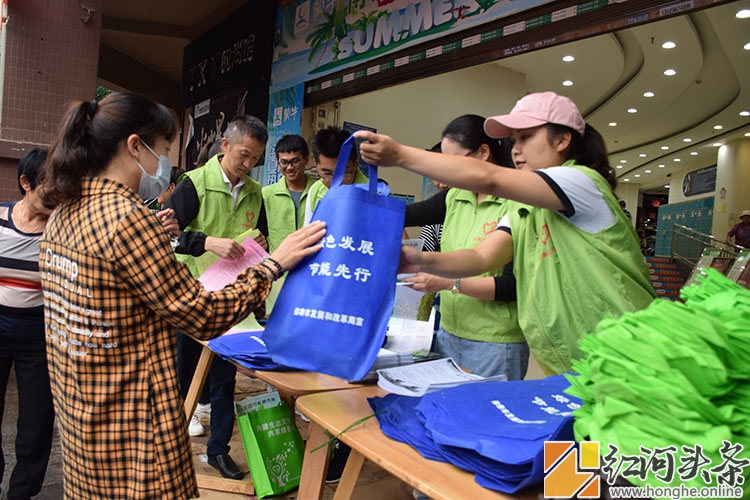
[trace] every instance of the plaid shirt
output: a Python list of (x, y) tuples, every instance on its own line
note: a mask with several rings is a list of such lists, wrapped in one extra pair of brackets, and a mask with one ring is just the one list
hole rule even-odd
[(271, 284), (256, 267), (243, 272), (235, 283), (215, 292), (207, 292), (190, 274), (187, 267), (175, 260), (166, 232), (136, 194), (127, 187), (107, 179), (93, 178), (84, 180), (81, 198), (61, 205), (50, 218), (41, 244), (40, 269), (44, 294), (48, 361), (62, 444), (66, 499), (182, 499), (198, 497), (184, 410), (177, 379), (175, 327), (202, 340), (219, 335), (253, 311), (261, 312)]

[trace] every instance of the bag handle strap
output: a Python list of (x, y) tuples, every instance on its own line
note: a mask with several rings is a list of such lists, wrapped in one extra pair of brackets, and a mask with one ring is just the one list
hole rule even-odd
[[(333, 177), (331, 183), (331, 188), (341, 186), (343, 179), (352, 149), (355, 143), (355, 136), (350, 136), (343, 143), (338, 157)], [(378, 192), (378, 182), (377, 167), (372, 165), (368, 165), (369, 187), (370, 193), (377, 194)]]

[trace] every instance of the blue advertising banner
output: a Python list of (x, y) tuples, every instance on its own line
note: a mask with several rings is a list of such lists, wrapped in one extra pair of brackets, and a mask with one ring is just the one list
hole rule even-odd
[(549, 0), (298, 0), (279, 8), (276, 28), (271, 87), (272, 91), (303, 83), (392, 52), (469, 28), (550, 2)]
[(300, 84), (295, 86), (271, 93), (270, 95), (269, 110), (267, 126), (269, 135), (269, 139), (266, 149), (265, 170), (262, 182), (263, 186), (275, 183), (280, 177), (275, 151), (275, 144), (286, 134), (301, 134), (301, 128), (304, 85)]

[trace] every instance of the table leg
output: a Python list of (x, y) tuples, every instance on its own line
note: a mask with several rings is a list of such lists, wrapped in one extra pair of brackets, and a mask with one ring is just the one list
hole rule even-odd
[(207, 377), (214, 354), (208, 347), (203, 346), (200, 357), (185, 400), (184, 407), (187, 420), (190, 421), (202, 389)]
[(333, 500), (349, 500), (352, 496), (356, 483), (361, 471), (365, 458), (365, 456), (356, 450), (352, 449), (348, 458), (340, 480), (336, 488), (336, 491)]
[(308, 500), (319, 500), (322, 496), (325, 476), (329, 462), (327, 453), (330, 445), (322, 446), (329, 438), (323, 428), (311, 421), (309, 436), (306, 445), (298, 494), (298, 498)]

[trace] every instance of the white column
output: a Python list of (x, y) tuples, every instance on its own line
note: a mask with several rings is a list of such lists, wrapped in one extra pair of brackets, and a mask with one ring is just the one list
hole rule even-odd
[(719, 148), (717, 160), (717, 171), (712, 232), (714, 237), (723, 240), (729, 229), (739, 221), (738, 217), (740, 212), (744, 210), (750, 210), (750, 139), (742, 138), (731, 142)]

